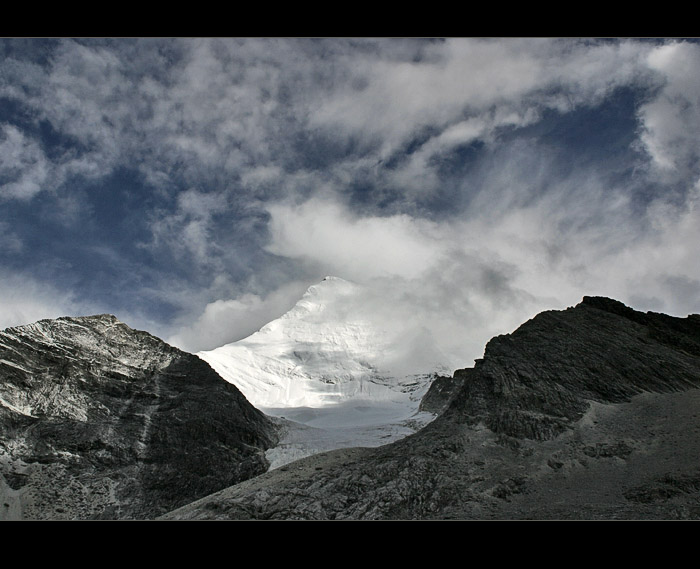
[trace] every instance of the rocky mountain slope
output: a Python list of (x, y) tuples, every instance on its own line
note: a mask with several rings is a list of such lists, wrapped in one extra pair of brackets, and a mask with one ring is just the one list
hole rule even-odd
[(277, 430), (267, 417), (251, 406), (234, 386), (224, 381), (201, 359), (172, 347), (146, 332), (133, 330), (110, 315), (48, 320), (0, 331), (0, 519), (148, 519), (266, 471), (268, 464), (263, 453), (277, 442)]
[(341, 449), (309, 457), (228, 488), (165, 515), (166, 519), (700, 519), (700, 315), (677, 318), (661, 314), (638, 312), (614, 300), (587, 296), (575, 308), (541, 313), (512, 333), (492, 339), (474, 368), (456, 371), (452, 382), (437, 381), (428, 406), (447, 406), (442, 414), (418, 433), (380, 448)]

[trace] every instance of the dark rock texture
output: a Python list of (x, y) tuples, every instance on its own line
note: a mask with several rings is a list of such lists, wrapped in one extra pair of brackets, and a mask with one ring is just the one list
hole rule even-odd
[(148, 519), (266, 471), (268, 465), (263, 452), (275, 444), (278, 436), (272, 422), (249, 404), (236, 387), (224, 381), (200, 358), (177, 349), (147, 333), (131, 329), (109, 314), (91, 317), (61, 318), (4, 330), (0, 334), (0, 519)]
[(450, 418), (475, 423), (481, 421), (494, 432), (535, 439), (550, 439), (571, 426), (572, 422), (581, 418), (588, 406), (588, 400), (612, 403), (627, 401), (634, 395), (644, 392), (671, 392), (700, 387), (700, 316), (694, 315), (681, 319), (661, 314), (637, 312), (614, 300), (597, 297), (584, 297), (582, 304), (568, 310), (543, 312), (511, 334), (494, 337), (487, 345), (484, 359), (477, 362), (474, 371), (460, 370), (454, 376), (470, 373), (470, 377), (450, 408)]
[(512, 333), (491, 339), (475, 368), (454, 373), (463, 384), (442, 414), (418, 433), (384, 447), (369, 449), (344, 449), (309, 457), (231, 487), (165, 515), (167, 519), (700, 519), (700, 315), (683, 318), (635, 311), (612, 299), (587, 297), (573, 309), (543, 312)]
[[(423, 411), (435, 414), (441, 414), (449, 405), (463, 386), (467, 373), (463, 373), (454, 377), (449, 377), (438, 375), (435, 376), (428, 390), (421, 400), (419, 407), (419, 411)], [(462, 370), (466, 372), (469, 370)]]

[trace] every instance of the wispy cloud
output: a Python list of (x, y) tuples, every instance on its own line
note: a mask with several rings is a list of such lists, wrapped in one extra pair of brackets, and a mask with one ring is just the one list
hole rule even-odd
[(653, 167), (659, 170), (664, 177), (679, 180), (696, 179), (700, 172), (698, 165), (700, 156), (700, 101), (697, 95), (700, 88), (700, 45), (674, 42), (659, 47), (648, 54), (646, 61), (650, 69), (657, 73), (661, 85), (656, 96), (642, 106), (639, 112), (641, 127), (641, 143), (650, 155)]
[(50, 165), (43, 152), (37, 143), (28, 138), (18, 129), (10, 125), (0, 125), (0, 177), (4, 182), (0, 190), (0, 197), (5, 199), (14, 198), (24, 200), (30, 199), (42, 190), (42, 186), (46, 183), (50, 170)]
[(49, 284), (20, 273), (0, 270), (0, 296), (3, 300), (0, 304), (0, 322), (2, 322), (2, 328), (22, 325), (45, 318), (56, 318), (62, 316), (74, 315), (79, 308), (84, 308), (83, 304), (76, 300), (75, 296), (70, 293), (56, 289)]

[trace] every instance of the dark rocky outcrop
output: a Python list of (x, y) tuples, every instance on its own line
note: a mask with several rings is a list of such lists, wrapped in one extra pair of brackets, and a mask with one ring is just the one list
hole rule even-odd
[(455, 378), (469, 373), (469, 379), (450, 407), (449, 418), (474, 423), (481, 421), (494, 432), (534, 439), (551, 439), (566, 429), (586, 411), (589, 400), (611, 403), (623, 402), (642, 392), (675, 392), (700, 387), (700, 316), (693, 315), (683, 319), (660, 314), (637, 312), (618, 301), (599, 297), (584, 297), (581, 305), (562, 311), (543, 312), (510, 334), (495, 337), (487, 344), (483, 360), (477, 361), (474, 370), (457, 370)]
[(436, 375), (432, 381), (428, 390), (421, 400), (419, 407), (419, 411), (429, 412), (437, 415), (443, 412), (449, 405), (463, 386), (467, 370), (462, 370), (466, 372), (452, 377)]
[(434, 404), (450, 401), (445, 411), (418, 433), (384, 447), (369, 449), (344, 449), (309, 457), (231, 487), (165, 515), (167, 519), (700, 519), (700, 316), (677, 318), (661, 314), (639, 312), (611, 299), (587, 296), (575, 308), (541, 313), (512, 333), (492, 339), (474, 368), (456, 371), (454, 379), (464, 384), (455, 394), (440, 398), (437, 385)]
[(266, 471), (268, 465), (263, 452), (275, 444), (278, 436), (270, 420), (250, 405), (237, 388), (221, 379), (204, 361), (167, 344), (146, 332), (133, 330), (109, 314), (90, 317), (62, 318), (4, 330), (0, 337), (0, 519), (148, 519)]

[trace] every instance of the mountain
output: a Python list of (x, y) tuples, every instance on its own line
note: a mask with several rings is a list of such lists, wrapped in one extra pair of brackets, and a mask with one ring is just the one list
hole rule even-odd
[(321, 411), (333, 409), (331, 421), (334, 426), (407, 417), (416, 412), (421, 398), (432, 380), (432, 373), (444, 369), (439, 352), (427, 337), (421, 339), (424, 350), (429, 354), (423, 367), (411, 370), (408, 374), (398, 369), (405, 355), (405, 334), (400, 336), (377, 319), (371, 292), (367, 288), (337, 277), (328, 276), (319, 283), (310, 287), (296, 305), (281, 317), (269, 323), (248, 338), (197, 354), (225, 379), (236, 385), (253, 405), (271, 415), (294, 418), (308, 424), (320, 424), (329, 416)]
[(92, 316), (41, 321), (0, 331), (0, 519), (148, 519), (268, 470), (264, 452), (278, 442), (277, 427), (250, 404), (234, 386), (222, 380), (205, 362), (193, 355), (180, 351), (148, 333), (131, 329), (111, 315)]
[(510, 334), (495, 337), (487, 344), (483, 358), (472, 368), (458, 370), (451, 379), (437, 380), (425, 398), (429, 407), (445, 410), (422, 431), (379, 448), (340, 449), (303, 459), (221, 491), (166, 514), (162, 519), (346, 519), (363, 520), (420, 519), (700, 519), (700, 314), (681, 318), (650, 312), (642, 313), (606, 297), (584, 297), (581, 303), (565, 310), (542, 312)]

